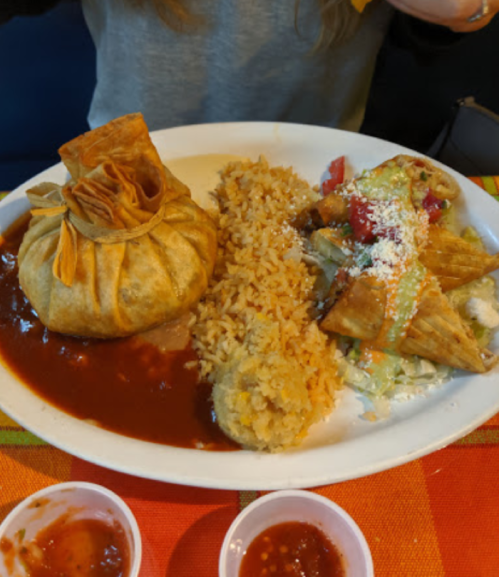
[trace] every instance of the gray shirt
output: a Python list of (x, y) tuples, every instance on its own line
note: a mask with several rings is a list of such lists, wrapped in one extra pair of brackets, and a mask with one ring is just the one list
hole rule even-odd
[(205, 0), (194, 3), (195, 11), (205, 16), (205, 23), (194, 32), (180, 33), (171, 30), (157, 17), (152, 1), (136, 9), (123, 0), (83, 0), (84, 14), (97, 49), (97, 82), (89, 115), (89, 124), (93, 128), (123, 114), (141, 111), (151, 130), (181, 125), (211, 122), (254, 120), (286, 121), (329, 126), (356, 131), (361, 125), (376, 58), (392, 12), (386, 3), (378, 0), (369, 5), (361, 27), (348, 42), (323, 52), (311, 54), (320, 23), (316, 0), (301, 0), (297, 31), (295, 27), (294, 0)]

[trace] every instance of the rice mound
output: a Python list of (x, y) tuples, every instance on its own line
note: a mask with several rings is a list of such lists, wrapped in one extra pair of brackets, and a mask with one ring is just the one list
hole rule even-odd
[(219, 254), (213, 278), (198, 308), (193, 329), (193, 345), (199, 356), (201, 377), (212, 383), (215, 410), (219, 424), (226, 434), (247, 448), (275, 451), (300, 443), (311, 425), (329, 413), (334, 405), (334, 392), (341, 384), (334, 359), (335, 347), (310, 316), (314, 304), (313, 289), (319, 270), (310, 269), (303, 260), (303, 239), (287, 222), (317, 198), (317, 194), (289, 168), (270, 168), (266, 160), (262, 158), (257, 162), (232, 162), (222, 171), (221, 182), (216, 191), (220, 205), (219, 226)]

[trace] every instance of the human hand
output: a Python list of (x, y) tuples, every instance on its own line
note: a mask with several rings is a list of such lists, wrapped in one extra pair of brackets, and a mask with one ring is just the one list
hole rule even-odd
[(493, 17), (499, 10), (499, 0), (488, 0), (489, 11), (488, 15), (475, 22), (470, 23), (468, 19), (481, 10), (482, 4), (482, 0), (386, 0), (396, 8), (403, 12), (420, 19), (447, 27), (456, 32), (471, 32), (482, 28), (488, 24)]

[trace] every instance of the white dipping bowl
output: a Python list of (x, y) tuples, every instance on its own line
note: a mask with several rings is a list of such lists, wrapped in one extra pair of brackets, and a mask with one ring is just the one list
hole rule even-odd
[[(71, 516), (71, 520), (90, 519), (96, 519), (111, 523), (116, 520), (123, 528), (128, 543), (130, 567), (128, 577), (137, 577), (141, 562), (142, 548), (140, 532), (136, 521), (130, 509), (121, 498), (111, 491), (99, 485), (82, 482), (67, 482), (48, 487), (28, 497), (13, 509), (0, 526), (0, 541), (7, 538), (14, 544), (18, 543), (17, 531), (26, 530), (22, 540), (27, 543), (36, 537), (37, 533), (70, 510), (76, 511)], [(14, 573), (7, 571), (5, 554), (0, 551), (0, 575), (4, 576), (14, 575), (18, 577), (26, 577), (27, 573), (18, 556), (14, 556)], [(13, 563), (11, 558), (8, 563)]]
[(336, 547), (341, 554), (346, 577), (373, 577), (374, 573), (372, 559), (369, 548), (364, 536), (352, 518), (341, 508), (327, 498), (308, 491), (292, 490), (284, 490), (275, 492), (260, 498), (244, 509), (233, 522), (227, 533), (222, 546), (219, 562), (219, 577), (238, 577), (242, 559), (251, 542), (268, 527), (282, 523), (295, 521), (310, 523), (320, 528)]

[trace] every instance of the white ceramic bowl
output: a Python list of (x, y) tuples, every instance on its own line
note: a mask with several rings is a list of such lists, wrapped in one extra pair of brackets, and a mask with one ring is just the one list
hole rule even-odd
[(272, 493), (258, 499), (243, 510), (233, 522), (226, 535), (221, 551), (219, 563), (219, 577), (238, 577), (241, 561), (245, 552), (254, 538), (270, 526), (285, 522), (296, 521), (307, 522), (318, 526), (337, 548), (342, 555), (346, 577), (373, 577), (374, 573), (371, 554), (364, 536), (352, 518), (340, 507), (328, 499), (312, 492), (296, 490), (286, 490)]
[[(116, 520), (123, 527), (128, 543), (130, 558), (130, 569), (128, 577), (137, 577), (139, 572), (142, 550), (141, 537), (137, 523), (131, 511), (121, 498), (111, 491), (99, 485), (81, 482), (67, 482), (48, 487), (28, 497), (13, 509), (0, 526), (0, 540), (7, 539), (14, 543), (18, 541), (18, 531), (24, 530), (23, 542), (30, 542), (38, 532), (67, 512), (70, 507), (73, 512), (71, 519), (97, 519), (109, 522)], [(18, 556), (8, 560), (9, 564), (14, 563), (14, 572), (8, 572), (6, 565), (6, 555), (0, 551), (0, 575), (4, 576), (13, 575), (17, 577), (23, 577), (27, 574)]]

